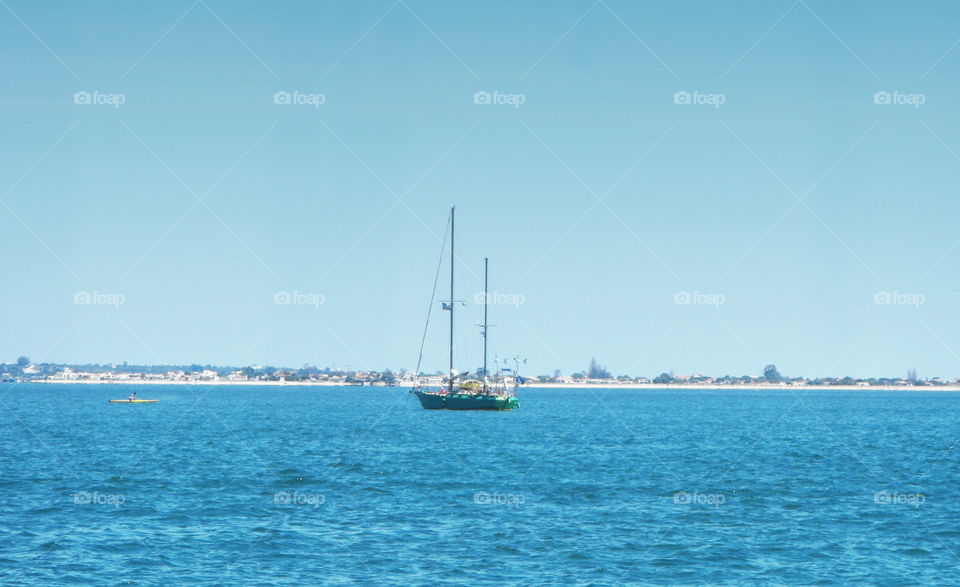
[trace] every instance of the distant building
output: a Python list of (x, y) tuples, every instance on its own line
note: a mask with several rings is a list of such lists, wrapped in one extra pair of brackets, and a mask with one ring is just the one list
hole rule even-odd
[(237, 370), (227, 375), (227, 380), (232, 381), (248, 381), (248, 375), (244, 374), (242, 370)]

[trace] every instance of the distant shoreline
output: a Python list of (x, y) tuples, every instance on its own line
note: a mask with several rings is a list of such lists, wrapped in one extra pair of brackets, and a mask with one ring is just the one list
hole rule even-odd
[(540, 383), (538, 384), (525, 385), (521, 388), (560, 389), (628, 389), (653, 390), (719, 390), (801, 390), (877, 391), (960, 391), (960, 386), (956, 385), (928, 386), (914, 386), (882, 385), (867, 386), (853, 385), (783, 385), (729, 384), (725, 385), (713, 384), (666, 384), (644, 383), (612, 384), (564, 384)]
[[(959, 385), (928, 386), (906, 386), (884, 385), (869, 386), (851, 385), (762, 385), (740, 384), (719, 385), (713, 384), (659, 384), (651, 383), (603, 384), (570, 384), (538, 383), (521, 386), (520, 390), (527, 389), (598, 389), (611, 390), (616, 389), (639, 390), (705, 390), (712, 391), (735, 390), (793, 390), (797, 391), (812, 390), (847, 391), (946, 391), (953, 392), (960, 391)], [(36, 380), (24, 383), (38, 383), (64, 385), (74, 384), (85, 385), (140, 385), (173, 386), (191, 385), (196, 386), (306, 387), (356, 387), (409, 388), (409, 385), (387, 386), (372, 386), (339, 382), (295, 381), (152, 381), (138, 380), (125, 381), (105, 380)]]
[(170, 385), (174, 386), (185, 385), (203, 386), (220, 385), (247, 386), (304, 386), (327, 387), (362, 387), (358, 384), (341, 382), (295, 381), (233, 381), (221, 380), (199, 381), (158, 380), (31, 380), (22, 383), (32, 383), (55, 384), (61, 385), (68, 384), (93, 385)]

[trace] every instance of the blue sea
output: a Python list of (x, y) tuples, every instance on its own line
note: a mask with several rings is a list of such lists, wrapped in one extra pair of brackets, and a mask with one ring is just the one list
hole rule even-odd
[[(0, 387), (0, 585), (292, 584), (441, 585), (886, 584), (956, 584), (960, 578), (960, 458), (958, 452), (960, 392), (524, 390), (519, 411), (501, 413), (426, 411), (402, 388), (65, 385), (8, 384)], [(150, 405), (111, 405), (106, 400), (125, 397), (132, 390), (161, 402)]]

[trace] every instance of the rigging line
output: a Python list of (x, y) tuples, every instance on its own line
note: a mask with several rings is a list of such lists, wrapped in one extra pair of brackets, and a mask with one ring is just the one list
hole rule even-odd
[(432, 314), (432, 310), (435, 302), (436, 291), (443, 262), (446, 240), (450, 225), (449, 217), (445, 230), (440, 253), (440, 260), (437, 269), (425, 326), (421, 342), (415, 375), (419, 377), (420, 370), (425, 342), (428, 330), (430, 318)]

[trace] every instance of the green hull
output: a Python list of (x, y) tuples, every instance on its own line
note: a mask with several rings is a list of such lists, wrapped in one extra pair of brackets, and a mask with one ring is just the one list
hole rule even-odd
[(472, 410), (495, 411), (502, 411), (515, 409), (519, 407), (519, 402), (516, 397), (507, 397), (481, 394), (475, 395), (463, 394), (441, 395), (419, 391), (415, 393), (419, 399), (424, 409), (443, 409), (465, 411)]
[(423, 408), (426, 409), (445, 409), (446, 400), (446, 396), (436, 394), (421, 392), (414, 392), (420, 401)]
[(455, 394), (448, 397), (446, 401), (446, 409), (453, 410), (493, 410), (498, 411), (515, 409), (519, 407), (519, 401), (514, 397), (508, 397), (488, 395), (475, 395)]

